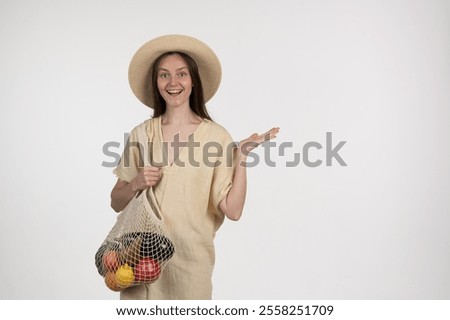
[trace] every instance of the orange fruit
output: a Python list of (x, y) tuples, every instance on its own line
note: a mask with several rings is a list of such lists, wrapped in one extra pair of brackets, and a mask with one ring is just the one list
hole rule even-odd
[(115, 273), (111, 272), (107, 272), (107, 273), (104, 279), (105, 281), (106, 286), (113, 291), (118, 292), (122, 290), (123, 289), (117, 282)]

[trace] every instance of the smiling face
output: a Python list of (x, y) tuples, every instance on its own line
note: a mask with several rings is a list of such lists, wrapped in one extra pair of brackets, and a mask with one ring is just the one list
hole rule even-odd
[(167, 107), (176, 107), (185, 106), (189, 107), (189, 100), (192, 90), (192, 81), (187, 64), (183, 58), (176, 54), (172, 54), (167, 56), (160, 61), (157, 73), (157, 84), (158, 90), (166, 103)]

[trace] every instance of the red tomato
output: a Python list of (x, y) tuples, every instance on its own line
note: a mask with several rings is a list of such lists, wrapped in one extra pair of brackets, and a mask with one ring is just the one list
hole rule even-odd
[(137, 265), (136, 265), (134, 270), (135, 276), (135, 280), (141, 282), (152, 282), (156, 281), (159, 277), (161, 272), (161, 269), (157, 261), (149, 257), (148, 257), (141, 259)]
[(118, 269), (120, 265), (120, 261), (118, 253), (115, 251), (107, 251), (103, 256), (103, 264), (106, 270), (113, 272), (114, 272)]

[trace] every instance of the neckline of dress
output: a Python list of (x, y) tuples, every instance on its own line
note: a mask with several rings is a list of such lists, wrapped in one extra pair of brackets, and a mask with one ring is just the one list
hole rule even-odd
[[(163, 136), (162, 127), (162, 116), (159, 116), (157, 119), (158, 128), (158, 132), (160, 140), (163, 147), (165, 141)], [(185, 148), (186, 147), (182, 147), (179, 151), (177, 156), (175, 157), (171, 163), (164, 167), (173, 168), (175, 163), (180, 160)], [(189, 134), (189, 136), (193, 135), (198, 134), (199, 129), (203, 124), (207, 122), (207, 120), (202, 118), (201, 122), (199, 123), (193, 132)], [(162, 147), (162, 152), (164, 152), (163, 148)]]

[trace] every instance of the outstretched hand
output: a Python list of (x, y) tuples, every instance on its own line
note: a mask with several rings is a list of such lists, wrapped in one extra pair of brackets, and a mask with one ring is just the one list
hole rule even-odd
[(239, 145), (240, 153), (245, 156), (247, 156), (253, 149), (257, 147), (264, 142), (272, 139), (275, 138), (278, 133), (280, 128), (279, 127), (275, 127), (262, 134), (255, 133), (250, 136), (244, 140), (240, 141)]

